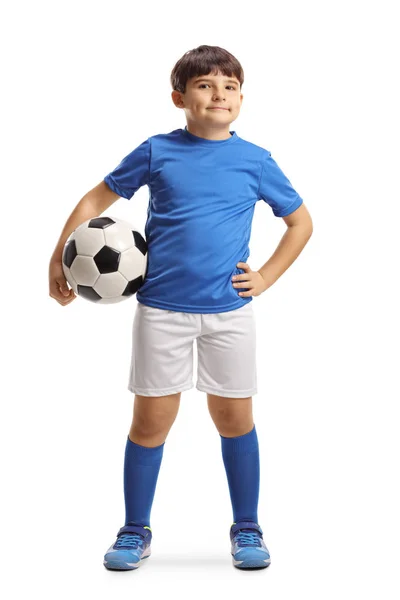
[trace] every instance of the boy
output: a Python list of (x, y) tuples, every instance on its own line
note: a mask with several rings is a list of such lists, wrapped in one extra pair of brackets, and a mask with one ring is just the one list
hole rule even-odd
[[(107, 569), (125, 570), (138, 568), (142, 560), (150, 556), (151, 539), (150, 516), (165, 440), (178, 412), (181, 393), (192, 387), (193, 341), (198, 343), (198, 376), (196, 387), (207, 394), (208, 408), (221, 438), (222, 455), (228, 481), (234, 522), (230, 529), (232, 564), (239, 568), (266, 568), (271, 562), (258, 520), (259, 468), (258, 440), (252, 414), (252, 395), (257, 394), (255, 327), (251, 301), (271, 286), (299, 255), (312, 233), (312, 221), (303, 201), (273, 159), (270, 152), (241, 138), (228, 128), (239, 114), (242, 101), (243, 70), (236, 57), (220, 47), (203, 45), (184, 54), (171, 72), (172, 98), (175, 106), (184, 110), (187, 122), (186, 128), (150, 137), (136, 148), (97, 186), (82, 198), (67, 222), (50, 262), (50, 295), (65, 307), (76, 297), (72, 289), (68, 290), (61, 266), (62, 249), (69, 234), (82, 222), (100, 214), (121, 196), (129, 200), (141, 186), (148, 184), (150, 195), (145, 234), (149, 249), (146, 279), (138, 292), (133, 330), (132, 355), (128, 389), (135, 394), (133, 419), (126, 445), (124, 467), (125, 525), (118, 530), (116, 542), (105, 553), (104, 564)], [(247, 263), (251, 225), (255, 204), (260, 198), (268, 203), (276, 216), (283, 218), (288, 228), (273, 256), (260, 270), (254, 272)]]

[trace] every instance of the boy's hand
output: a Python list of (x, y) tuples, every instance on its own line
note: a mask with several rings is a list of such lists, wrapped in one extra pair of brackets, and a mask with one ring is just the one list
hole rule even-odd
[(258, 296), (269, 287), (261, 274), (257, 271), (253, 272), (247, 263), (237, 262), (237, 267), (245, 271), (245, 273), (236, 275), (232, 277), (233, 286), (236, 288), (248, 288), (248, 291), (243, 291), (238, 293), (241, 297)]
[(49, 267), (49, 295), (63, 306), (67, 305), (76, 298), (74, 291), (68, 287), (68, 284), (65, 278), (61, 262), (51, 260)]

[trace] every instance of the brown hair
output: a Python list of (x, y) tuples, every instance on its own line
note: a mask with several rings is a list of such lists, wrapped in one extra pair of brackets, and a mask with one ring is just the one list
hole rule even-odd
[(236, 77), (240, 84), (240, 90), (244, 81), (244, 73), (242, 67), (237, 59), (229, 51), (217, 46), (201, 45), (196, 48), (186, 52), (178, 61), (175, 65), (170, 76), (170, 81), (173, 89), (185, 94), (187, 81), (193, 77), (211, 74), (216, 74), (219, 72), (228, 77)]

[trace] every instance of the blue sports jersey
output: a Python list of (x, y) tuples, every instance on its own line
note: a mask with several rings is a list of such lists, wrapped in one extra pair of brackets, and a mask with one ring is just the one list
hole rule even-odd
[(282, 217), (290, 214), (304, 202), (266, 149), (240, 138), (233, 130), (230, 138), (223, 140), (211, 140), (194, 135), (185, 128), (151, 136), (126, 156), (117, 167), (104, 178), (108, 186), (121, 197), (130, 199), (141, 186), (146, 185), (150, 188), (145, 235), (148, 246), (148, 261), (146, 277), (136, 296), (138, 302), (152, 307), (190, 313), (217, 313), (236, 309), (252, 301), (252, 297), (242, 297), (237, 294), (247, 288), (234, 288), (231, 279), (234, 274), (244, 273), (244, 269), (236, 268), (237, 262), (247, 262), (253, 215), (256, 202), (261, 199), (270, 205), (275, 216)]

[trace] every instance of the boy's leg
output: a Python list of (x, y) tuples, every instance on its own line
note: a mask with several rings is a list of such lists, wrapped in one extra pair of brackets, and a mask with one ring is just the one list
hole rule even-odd
[(252, 397), (240, 398), (229, 398), (207, 393), (207, 397), (209, 412), (220, 434), (223, 460), (227, 476), (233, 512), (233, 519), (235, 523), (241, 521), (252, 521), (258, 524), (258, 505), (260, 472), (258, 440), (252, 413)]
[(256, 344), (256, 324), (251, 302), (235, 310), (219, 313), (202, 315), (202, 324), (201, 335), (197, 338), (198, 358), (198, 377), (196, 387), (207, 394), (209, 412), (221, 436), (222, 454), (227, 475), (235, 523), (239, 520), (257, 521), (257, 511), (259, 488), (259, 459), (258, 442), (252, 414), (252, 396), (257, 393)]
[(169, 431), (178, 413), (181, 393), (179, 393), (157, 397), (135, 395), (133, 420), (128, 437), (125, 452), (124, 475), (124, 489), (126, 514), (125, 519), (125, 524), (132, 523), (150, 527), (150, 514), (163, 453), (164, 444)]
[(181, 392), (162, 396), (146, 396), (135, 394), (133, 409), (133, 418), (129, 433), (129, 438), (136, 443), (148, 447), (158, 446), (164, 443), (169, 432), (175, 420), (179, 410), (181, 396)]
[(254, 426), (252, 408), (252, 397), (240, 398), (232, 398), (220, 396), (213, 394), (207, 393), (207, 398), (208, 408), (212, 419), (220, 435), (226, 437), (234, 437), (243, 435), (252, 430)]

